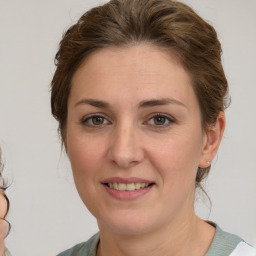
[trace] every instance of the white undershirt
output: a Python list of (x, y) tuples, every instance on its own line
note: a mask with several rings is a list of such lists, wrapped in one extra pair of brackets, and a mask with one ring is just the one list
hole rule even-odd
[(230, 255), (231, 256), (256, 256), (256, 249), (252, 247), (246, 243), (244, 242), (240, 242), (235, 249)]

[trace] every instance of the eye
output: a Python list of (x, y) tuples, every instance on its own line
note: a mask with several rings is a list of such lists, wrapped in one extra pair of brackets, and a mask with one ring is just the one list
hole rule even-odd
[(92, 116), (83, 118), (81, 122), (83, 125), (92, 126), (92, 127), (95, 126), (99, 126), (106, 125), (110, 123), (106, 118), (100, 115), (94, 115)]
[(174, 120), (168, 116), (167, 116), (163, 114), (157, 114), (153, 116), (149, 119), (148, 118), (147, 124), (151, 125), (152, 126), (160, 126), (164, 127), (169, 126), (172, 122), (173, 124)]

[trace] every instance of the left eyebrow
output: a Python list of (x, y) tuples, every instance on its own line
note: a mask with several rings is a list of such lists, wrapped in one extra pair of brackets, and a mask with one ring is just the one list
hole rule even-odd
[(175, 104), (187, 108), (183, 103), (175, 99), (171, 98), (163, 98), (161, 99), (155, 99), (147, 100), (140, 102), (138, 106), (139, 106), (139, 108), (151, 107), (165, 105), (171, 104)]

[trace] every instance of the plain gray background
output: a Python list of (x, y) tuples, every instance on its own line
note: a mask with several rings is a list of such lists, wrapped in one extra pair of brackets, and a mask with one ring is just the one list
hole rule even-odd
[[(12, 224), (12, 230), (7, 240), (7, 244), (14, 256), (37, 256), (54, 255), (78, 242), (86, 240), (97, 231), (96, 222), (81, 202), (74, 186), (70, 166), (64, 152), (62, 154), (56, 130), (57, 124), (50, 114), (50, 81), (55, 69), (53, 63), (55, 53), (63, 32), (80, 17), (83, 12), (103, 1), (77, 0), (11, 0), (0, 0), (0, 142), (6, 162), (6, 174), (13, 181), (8, 191), (11, 202), (9, 219)], [(221, 147), (205, 186), (212, 200), (212, 209), (210, 214), (206, 201), (197, 204), (198, 213), (203, 217), (215, 221), (225, 230), (238, 234), (256, 246), (256, 68), (256, 0), (186, 0), (196, 11), (216, 28), (223, 47), (223, 63), (229, 83), (232, 103), (227, 112), (227, 126)]]

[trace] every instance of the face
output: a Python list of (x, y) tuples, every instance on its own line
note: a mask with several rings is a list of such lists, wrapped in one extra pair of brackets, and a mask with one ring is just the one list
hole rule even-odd
[(1, 256), (4, 250), (4, 240), (7, 230), (8, 227), (6, 222), (2, 219), (5, 217), (7, 210), (7, 202), (4, 196), (2, 191), (0, 189), (0, 254)]
[(147, 232), (169, 225), (179, 224), (190, 216), (194, 214), (194, 207), (195, 179), (198, 166), (203, 166), (207, 161), (204, 151), (207, 144), (207, 135), (202, 131), (199, 105), (191, 85), (190, 77), (173, 55), (162, 49), (144, 44), (126, 48), (110, 47), (99, 50), (91, 54), (76, 72), (72, 81), (72, 87), (69, 97), (65, 147), (71, 162), (75, 183), (81, 198), (86, 206), (97, 219), (100, 229), (104, 229), (119, 233), (132, 234)]

